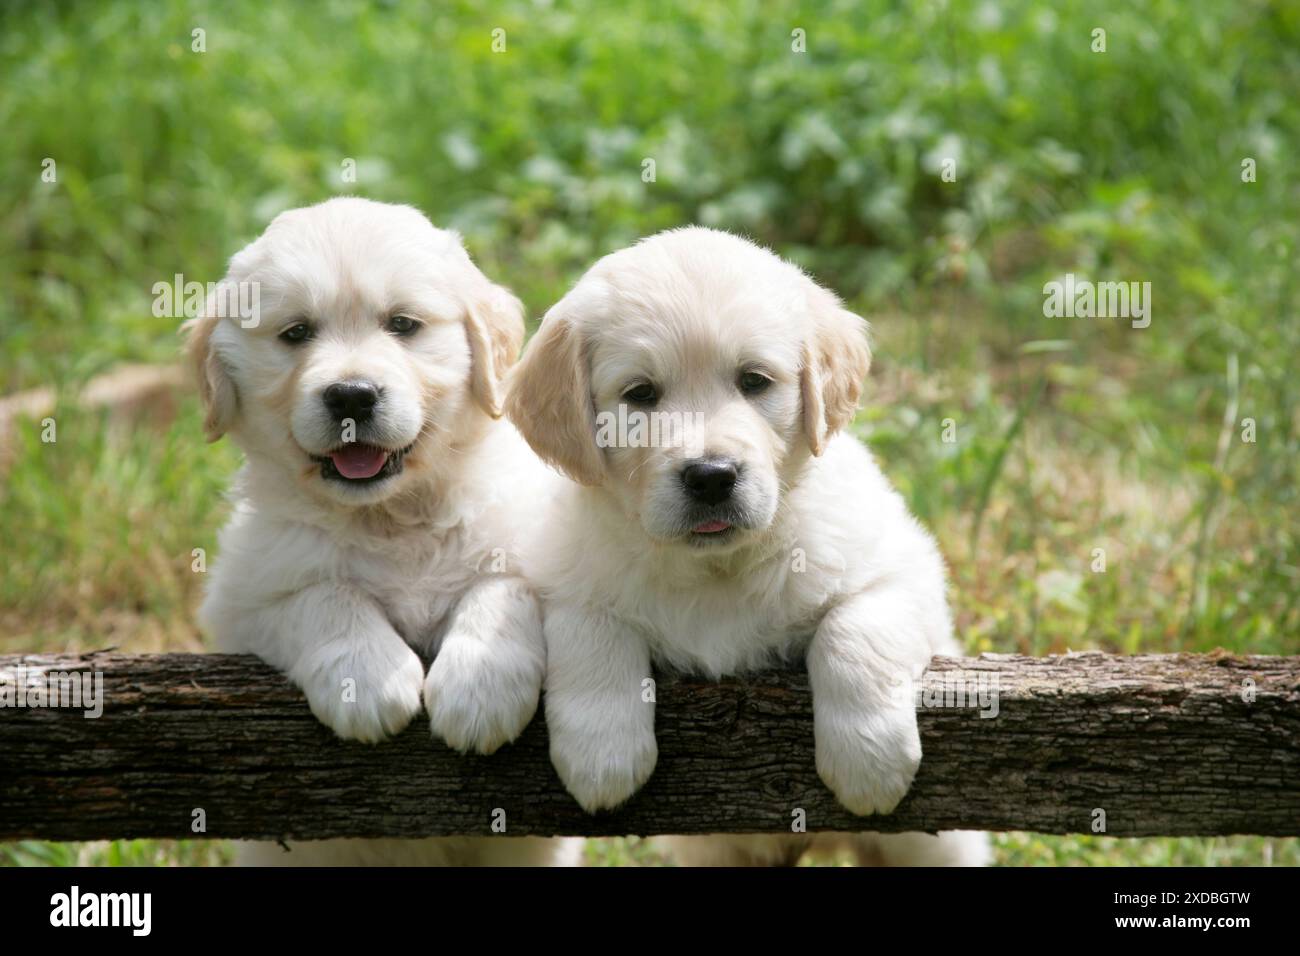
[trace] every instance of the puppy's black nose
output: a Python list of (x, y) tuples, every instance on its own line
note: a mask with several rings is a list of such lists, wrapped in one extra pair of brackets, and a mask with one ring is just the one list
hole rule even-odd
[(686, 466), (682, 472), (682, 480), (688, 494), (693, 499), (702, 503), (712, 505), (723, 502), (731, 496), (738, 474), (737, 466), (730, 461), (720, 460), (694, 462)]
[(374, 407), (379, 398), (379, 389), (370, 382), (357, 380), (334, 383), (325, 389), (323, 395), (323, 402), (336, 421), (350, 419), (359, 423), (370, 418)]

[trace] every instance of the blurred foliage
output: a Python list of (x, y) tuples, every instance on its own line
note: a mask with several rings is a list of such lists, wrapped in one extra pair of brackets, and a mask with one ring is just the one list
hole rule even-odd
[[(474, 4), (324, 3), (274, 6), (240, 1), (218, 4), (24, 5), (0, 15), (3, 234), (3, 390), (143, 354), (167, 355), (172, 328), (148, 311), (150, 286), (175, 274), (218, 277), (228, 256), (279, 211), (346, 191), (420, 206), (439, 223), (460, 228), (489, 270), (515, 283), (538, 312), (594, 257), (658, 229), (692, 221), (744, 231), (794, 257), (867, 310), (953, 283), (1000, 315), (1003, 349), (1035, 337), (1105, 339), (1142, 358), (1174, 358), (1202, 376), (1220, 373), (1222, 350), (1295, 344), (1274, 321), (1295, 259), (1295, 223), (1277, 220), (1297, 199), (1290, 165), (1300, 126), (1293, 90), (1300, 73), (1300, 7), (1266, 3), (818, 3), (780, 8), (753, 0), (703, 9), (680, 0), (637, 0), (614, 11), (598, 4), (503, 3), (489, 13)], [(1152, 280), (1158, 293), (1155, 331), (1135, 337), (1118, 325), (1074, 327), (1041, 317), (1041, 281), (1068, 268), (1087, 274)], [(1258, 160), (1258, 183), (1239, 181), (1244, 156)], [(957, 159), (957, 182), (939, 180), (942, 158)], [(1090, 31), (1105, 26), (1107, 52), (1092, 53)], [(40, 181), (43, 158), (56, 160), (58, 184)], [(792, 53), (792, 29), (806, 31), (807, 53)], [(642, 159), (656, 160), (656, 182), (641, 182)], [(205, 29), (206, 53), (191, 52), (193, 29)], [(342, 182), (343, 160), (357, 162), (357, 183)], [(506, 51), (492, 52), (492, 30), (505, 31)]]

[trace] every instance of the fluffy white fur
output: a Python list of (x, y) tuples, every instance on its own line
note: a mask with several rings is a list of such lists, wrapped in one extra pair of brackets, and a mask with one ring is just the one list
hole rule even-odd
[[(260, 283), (261, 313), (254, 327), (212, 308), (190, 328), (189, 347), (204, 398), (210, 440), (228, 432), (246, 454), (199, 619), (222, 651), (254, 653), (286, 673), (304, 692), (315, 715), (343, 738), (374, 742), (401, 731), (425, 708), (434, 734), (458, 750), (490, 753), (522, 732), (537, 707), (545, 656), (538, 603), (521, 574), (515, 539), (539, 484), (554, 479), (500, 414), (499, 382), (523, 342), (523, 317), (519, 301), (476, 269), (455, 234), (437, 229), (412, 208), (346, 198), (280, 214), (257, 240), (233, 257), (225, 283)], [(339, 840), (299, 845), (289, 854), (272, 844), (250, 845), (243, 859), (261, 863), (543, 863), (572, 858), (574, 842), (483, 838), (406, 841)], [(357, 482), (329, 469), (329, 457), (349, 439), (322, 399), (331, 383), (359, 380), (382, 390), (370, 420), (353, 421), (354, 440), (383, 450), (401, 463), (400, 471)], [(409, 335), (394, 333), (394, 315), (419, 323)], [(282, 335), (304, 323), (311, 337), (295, 344)]]
[[(945, 569), (936, 548), (858, 440), (838, 432), (853, 417), (869, 362), (865, 323), (795, 267), (748, 241), (720, 232), (691, 227), (664, 233), (604, 258), (548, 314), (513, 376), (505, 410), (537, 452), (573, 477), (537, 530), (546, 547), (524, 549), (539, 559), (525, 570), (544, 593), (547, 654), (546, 709), (553, 763), (569, 791), (589, 812), (620, 805), (644, 783), (655, 767), (654, 704), (644, 701), (643, 684), (656, 664), (717, 676), (735, 674), (797, 656), (805, 658), (814, 695), (816, 766), (841, 804), (856, 814), (890, 813), (907, 792), (922, 754), (910, 687), (934, 654), (957, 654), (945, 594)], [(645, 382), (653, 385), (659, 414), (703, 413), (703, 432), (677, 447), (600, 448), (594, 439), (597, 413), (614, 412)], [(988, 843), (982, 833), (834, 835), (871, 862), (977, 864), (985, 861)], [(811, 837), (748, 836), (680, 838), (673, 845), (683, 863), (787, 863), (819, 841)], [(687, 462), (722, 458), (735, 462), (740, 470), (731, 499), (715, 506), (687, 500), (681, 470)], [(756, 393), (740, 388), (747, 373), (771, 382)], [(732, 526), (722, 533), (693, 532), (715, 518)]]

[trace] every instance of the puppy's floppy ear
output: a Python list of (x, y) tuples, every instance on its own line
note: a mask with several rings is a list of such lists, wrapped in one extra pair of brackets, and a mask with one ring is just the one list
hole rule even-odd
[(589, 381), (588, 361), (578, 329), (567, 315), (567, 297), (549, 311), (512, 374), (505, 406), (506, 414), (541, 458), (561, 469), (577, 482), (587, 485), (599, 484), (604, 475), (604, 460), (595, 438), (595, 416)]
[(805, 342), (801, 382), (804, 427), (813, 455), (820, 455), (830, 437), (849, 423), (855, 414), (871, 358), (865, 321), (844, 308), (833, 293), (814, 285), (809, 301), (811, 324), (810, 338)]
[(504, 377), (517, 358), (524, 336), (524, 310), (520, 300), (503, 287), (490, 284), (468, 304), (465, 325), (471, 353), (471, 392), (478, 403), (493, 419), (502, 416), (502, 398)]
[(228, 371), (213, 346), (212, 335), (222, 320), (210, 299), (205, 313), (184, 323), (181, 330), (186, 336), (185, 350), (191, 366), (205, 411), (204, 429), (209, 443), (218, 440), (234, 422), (238, 406), (237, 395)]

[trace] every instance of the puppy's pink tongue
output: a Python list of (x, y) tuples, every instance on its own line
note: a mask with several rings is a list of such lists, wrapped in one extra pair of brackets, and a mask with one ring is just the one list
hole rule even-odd
[(331, 460), (340, 474), (349, 479), (363, 479), (373, 477), (382, 469), (389, 454), (379, 447), (352, 443), (331, 454)]
[(712, 520), (693, 527), (692, 531), (696, 533), (703, 533), (707, 534), (720, 532), (732, 526), (727, 522), (719, 520)]

